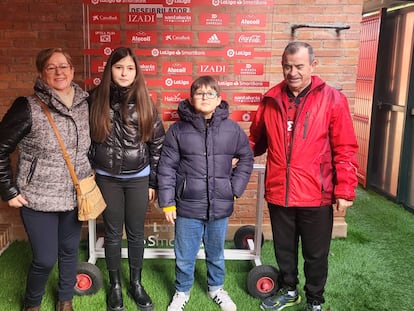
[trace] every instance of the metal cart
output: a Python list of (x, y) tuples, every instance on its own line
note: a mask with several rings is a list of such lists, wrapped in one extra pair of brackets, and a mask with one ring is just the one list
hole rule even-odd
[[(265, 169), (264, 165), (255, 164), (253, 169), (258, 175), (257, 193), (256, 214), (256, 226), (248, 225), (240, 227), (235, 233), (234, 237), (234, 241), (236, 249), (224, 249), (225, 260), (251, 260), (254, 264), (254, 266), (248, 275), (247, 282), (247, 289), (252, 296), (262, 299), (273, 294), (277, 291), (277, 285), (278, 271), (275, 267), (268, 265), (262, 265), (260, 257), (261, 253), (261, 249), (264, 239), (262, 231), (264, 195), (264, 181)], [(88, 220), (89, 247), (89, 257), (88, 262), (83, 262), (79, 263), (77, 275), (77, 282), (75, 286), (75, 293), (78, 295), (87, 295), (96, 293), (102, 285), (103, 281), (102, 272), (95, 265), (98, 258), (105, 258), (104, 249), (104, 237), (97, 237), (96, 220)], [(146, 248), (144, 254), (144, 258), (149, 259), (174, 259), (175, 257), (173, 248)], [(200, 249), (197, 255), (197, 259), (205, 259), (204, 249)], [(121, 248), (121, 254), (122, 258), (128, 258), (127, 248)]]

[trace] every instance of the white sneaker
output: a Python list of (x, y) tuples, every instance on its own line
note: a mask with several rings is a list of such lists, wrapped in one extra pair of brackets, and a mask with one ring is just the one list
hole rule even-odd
[(167, 311), (182, 311), (190, 298), (191, 297), (183, 292), (175, 292), (174, 296), (173, 296), (172, 300), (167, 309)]
[(237, 309), (236, 305), (232, 300), (227, 292), (222, 288), (219, 289), (211, 292), (209, 292), (209, 294), (210, 298), (220, 306), (222, 311), (237, 311)]

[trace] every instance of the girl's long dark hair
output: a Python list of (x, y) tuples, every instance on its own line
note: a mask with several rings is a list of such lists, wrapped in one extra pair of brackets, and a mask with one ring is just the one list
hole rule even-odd
[[(135, 102), (138, 121), (140, 129), (140, 141), (145, 142), (151, 139), (153, 134), (153, 128), (157, 114), (155, 107), (147, 89), (145, 82), (144, 77), (139, 65), (138, 60), (132, 49), (125, 47), (119, 47), (112, 52), (108, 59), (102, 76), (102, 80), (98, 87), (92, 92), (90, 102), (91, 102), (90, 113), (90, 123), (91, 137), (94, 142), (103, 143), (111, 132), (110, 107), (110, 91), (112, 79), (112, 66), (125, 57), (131, 56), (136, 66), (136, 75), (135, 80), (130, 87), (125, 98), (125, 103), (131, 102), (132, 98)], [(128, 105), (123, 105), (123, 115)]]

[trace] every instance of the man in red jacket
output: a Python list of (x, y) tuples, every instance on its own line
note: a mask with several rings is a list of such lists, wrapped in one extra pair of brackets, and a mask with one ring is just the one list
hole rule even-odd
[(347, 100), (341, 92), (327, 85), (318, 77), (312, 75), (316, 64), (313, 48), (305, 42), (291, 42), (286, 46), (282, 58), (284, 80), (272, 88), (265, 94), (250, 128), (250, 142), (256, 156), (267, 152), (265, 191), (265, 198), (268, 203), (269, 213), (272, 227), (275, 255), (280, 272), (279, 278), (280, 288), (277, 294), (263, 300), (260, 307), (264, 310), (280, 310), (300, 303), (301, 299), (297, 289), (298, 282), (298, 245), (300, 239), (304, 261), (304, 271), (306, 280), (304, 288), (307, 302), (304, 310), (309, 311), (322, 310), (324, 289), (328, 271), (328, 257), (332, 232), (334, 210), (343, 212), (352, 205), (357, 185), (357, 171), (356, 152), (358, 148)]

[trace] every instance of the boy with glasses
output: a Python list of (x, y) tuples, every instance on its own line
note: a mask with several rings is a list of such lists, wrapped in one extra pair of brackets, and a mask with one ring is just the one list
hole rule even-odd
[[(223, 287), (225, 278), (224, 245), (229, 218), (233, 211), (235, 199), (241, 196), (249, 181), (253, 166), (253, 154), (246, 134), (237, 123), (229, 119), (229, 104), (221, 98), (219, 86), (216, 80), (210, 76), (201, 76), (191, 84), (190, 97), (179, 104), (178, 111), (181, 120), (173, 124), (167, 132), (158, 168), (159, 205), (163, 208), (167, 221), (175, 225), (175, 237), (174, 248), (176, 260), (176, 269), (175, 294), (167, 310), (170, 311), (183, 310), (190, 297), (190, 290), (193, 284), (196, 258), (202, 241), (206, 256), (208, 295), (225, 311), (236, 311), (237, 307)], [(233, 158), (238, 158), (237, 167), (233, 168)]]

